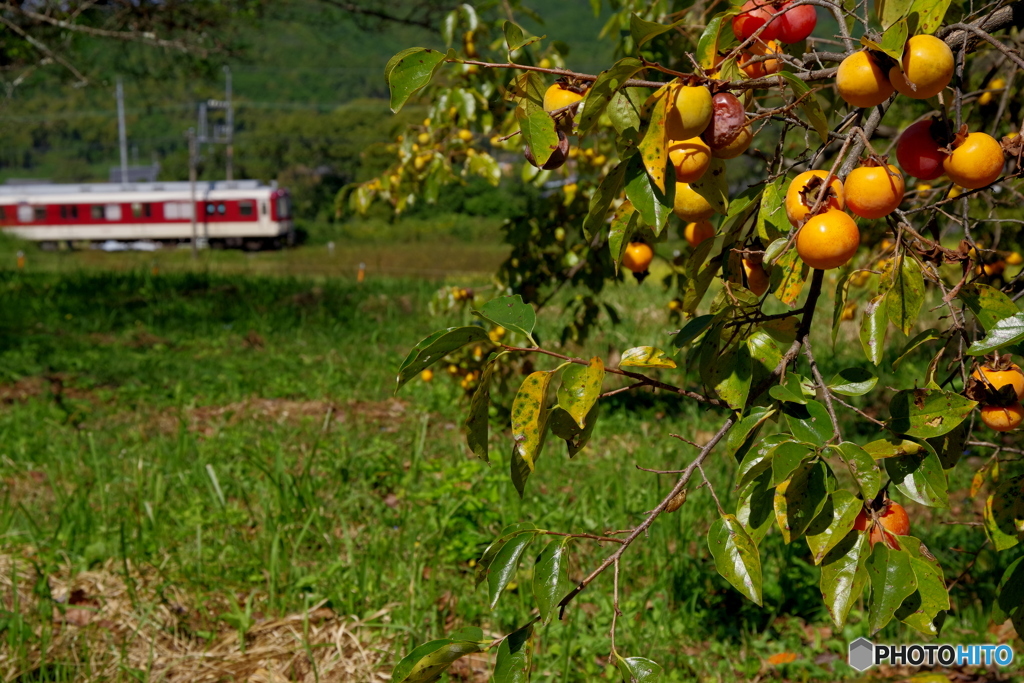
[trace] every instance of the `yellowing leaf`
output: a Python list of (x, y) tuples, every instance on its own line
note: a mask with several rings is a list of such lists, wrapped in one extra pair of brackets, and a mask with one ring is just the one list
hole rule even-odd
[(645, 346), (643, 347), (635, 347), (623, 352), (619, 366), (624, 367), (676, 368), (677, 366), (674, 360), (665, 357), (664, 351), (655, 347)]

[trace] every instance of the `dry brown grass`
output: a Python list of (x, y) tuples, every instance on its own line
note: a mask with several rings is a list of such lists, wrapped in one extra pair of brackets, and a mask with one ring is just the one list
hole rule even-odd
[[(391, 656), (381, 626), (389, 620), (385, 609), (364, 620), (339, 615), (320, 604), (305, 612), (257, 621), (247, 633), (243, 652), (238, 632), (222, 623), (212, 638), (199, 638), (188, 625), (195, 613), (184, 592), (162, 583), (154, 571), (129, 570), (130, 588), (113, 562), (97, 570), (73, 574), (63, 569), (44, 578), (55, 603), (51, 623), (43, 624), (38, 615), (47, 608), (33, 590), (38, 578), (31, 563), (0, 555), (0, 586), (4, 609), (12, 610), (17, 599), (19, 613), (31, 616), (35, 637), (26, 648), (0, 647), (0, 679), (30, 678), (40, 667), (60, 665), (74, 672), (67, 680), (84, 681), (139, 680), (127, 671), (146, 672), (148, 681), (166, 683), (210, 683), (224, 681), (243, 681), (251, 683), (320, 682), (366, 682), (387, 680)], [(40, 646), (44, 630), (49, 632), (44, 652)]]

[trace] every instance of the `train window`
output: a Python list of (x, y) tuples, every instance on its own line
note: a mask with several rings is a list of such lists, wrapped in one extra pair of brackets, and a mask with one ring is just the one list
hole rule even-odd
[(220, 215), (224, 215), (226, 212), (226, 206), (224, 203), (220, 203), (217, 207), (217, 211)]
[(262, 202), (260, 203), (261, 207), (261, 214), (265, 216), (267, 215), (268, 211), (268, 207), (267, 202)]
[(279, 218), (288, 218), (290, 215), (290, 203), (288, 197), (281, 196), (278, 200), (278, 214)]
[(46, 219), (46, 211), (45, 207), (34, 207), (34, 215), (35, 221), (40, 222), (44, 222)]
[(147, 218), (151, 217), (151, 203), (142, 203), (136, 202), (131, 204), (131, 208), (133, 217), (138, 218), (144, 217)]
[(6, 212), (4, 207), (0, 205), (0, 221), (5, 221), (6, 219)]
[(107, 220), (118, 221), (122, 219), (122, 210), (120, 204), (107, 204), (105, 211)]
[(78, 207), (74, 205), (60, 205), (60, 215), (61, 219), (66, 219), (76, 220), (78, 217)]
[(104, 207), (101, 205), (92, 205), (90, 208), (91, 218), (96, 219), (104, 219)]
[(214, 204), (208, 203), (205, 207), (205, 215), (210, 216), (214, 215), (216, 212), (216, 208)]
[(240, 215), (245, 216), (252, 216), (254, 212), (254, 205), (253, 201), (249, 200), (241, 200), (239, 203), (239, 209)]

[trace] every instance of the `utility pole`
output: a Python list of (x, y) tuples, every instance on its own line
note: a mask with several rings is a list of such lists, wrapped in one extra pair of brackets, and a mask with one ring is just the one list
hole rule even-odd
[(197, 260), (198, 256), (197, 233), (196, 207), (197, 145), (195, 128), (190, 128), (188, 132), (189, 154), (189, 176), (191, 201), (190, 205), (192, 258)]
[(226, 180), (230, 183), (233, 179), (233, 127), (232, 82), (231, 70), (229, 66), (224, 66), (223, 69), (225, 73), (226, 81), (226, 124), (227, 128), (226, 135)]
[(120, 151), (121, 177), (121, 184), (128, 183), (128, 161), (127, 146), (126, 129), (123, 96), (123, 86), (121, 77), (117, 76), (116, 89), (118, 120)]

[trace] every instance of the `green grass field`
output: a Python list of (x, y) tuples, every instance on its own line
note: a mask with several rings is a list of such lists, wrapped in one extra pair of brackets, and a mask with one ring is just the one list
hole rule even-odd
[[(351, 268), (307, 267), (298, 259), (330, 264), (323, 246), (273, 254), (208, 254), (194, 270), (186, 254), (161, 255), (157, 275), (150, 254), (29, 254), (29, 268), (16, 272), (8, 249), (0, 255), (0, 503), (2, 611), (0, 615), (0, 676), (17, 681), (72, 680), (376, 680), (416, 644), (470, 624), (498, 637), (530, 619), (532, 560), (523, 563), (513, 588), (492, 612), (473, 578), (475, 559), (505, 525), (524, 520), (555, 531), (600, 533), (634, 526), (671, 488), (671, 480), (635, 468), (676, 469), (689, 461), (693, 450), (668, 434), (704, 441), (722, 417), (661, 393), (620, 394), (607, 401), (592, 445), (571, 461), (551, 443), (520, 501), (507, 476), (508, 413), (493, 411), (490, 467), (470, 455), (459, 429), (468, 404), (467, 393), (439, 366), (432, 382), (416, 380), (393, 397), (395, 371), (412, 344), (438, 328), (472, 321), (465, 307), (428, 311), (444, 281), (373, 272), (359, 285)], [(625, 556), (618, 650), (662, 662), (671, 681), (828, 680), (851, 677), (844, 658), (848, 641), (867, 632), (864, 612), (856, 607), (845, 631), (836, 632), (820, 599), (817, 571), (803, 542), (785, 546), (776, 532), (760, 544), (766, 581), (764, 610), (745, 600), (715, 573), (705, 537), (716, 511), (707, 490), (700, 490), (677, 512), (661, 519)], [(579, 597), (564, 619), (538, 630), (534, 681), (621, 680), (608, 664), (611, 579), (607, 574)], [(609, 296), (626, 318), (571, 353), (605, 353), (647, 343), (669, 348), (668, 294), (652, 283), (612, 287)], [(978, 509), (967, 493), (970, 471), (951, 480), (952, 512), (915, 509), (921, 535), (953, 579), (965, 569), (985, 537), (975, 528), (942, 524)], [(994, 585), (1009, 560), (986, 550), (956, 589), (943, 640), (987, 643)], [(587, 540), (574, 543), (570, 577), (578, 580), (611, 551)], [(834, 363), (822, 362), (824, 375), (865, 362), (850, 328)], [(734, 464), (718, 457), (706, 469), (728, 509)], [(539, 317), (541, 338), (556, 339), (560, 309), (575, 293), (568, 292)], [(469, 660), (449, 680), (487, 680), (485, 661)], [(923, 637), (891, 624), (879, 640), (918, 643)], [(897, 378), (883, 372), (882, 384), (909, 383), (922, 368), (906, 364)], [(463, 275), (449, 283), (487, 288), (487, 274)], [(792, 664), (770, 667), (766, 658), (785, 651), (799, 656)], [(853, 432), (861, 442), (874, 438), (869, 423)], [(339, 243), (337, 254), (368, 249)]]

